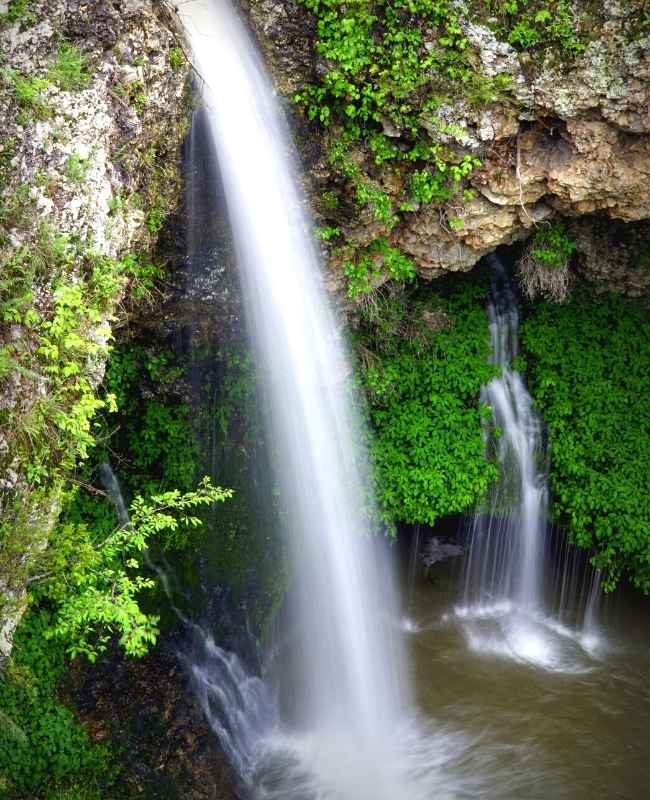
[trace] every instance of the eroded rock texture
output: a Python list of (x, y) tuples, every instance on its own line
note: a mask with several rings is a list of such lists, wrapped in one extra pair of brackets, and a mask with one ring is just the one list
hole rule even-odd
[[(392, 243), (414, 259), (421, 277), (434, 278), (449, 270), (469, 270), (485, 253), (527, 237), (543, 222), (558, 216), (602, 215), (606, 219), (633, 222), (650, 218), (650, 38), (641, 31), (630, 34), (631, 24), (641, 13), (636, 3), (614, 2), (575, 5), (575, 14), (594, 12), (592, 30), (584, 54), (568, 59), (550, 50), (534, 54), (517, 52), (511, 45), (501, 40), (465, 5), (460, 17), (464, 33), (474, 50), (478, 70), (487, 78), (509, 75), (509, 89), (496, 101), (473, 108), (462, 99), (438, 109), (438, 120), (443, 119), (449, 133), (441, 134), (439, 123), (433, 133), (461, 157), (464, 153), (479, 157), (483, 165), (468, 178), (476, 196), (472, 199), (455, 198), (447, 210), (424, 205), (402, 216), (398, 225), (388, 232), (364, 213), (341, 220), (346, 238), (362, 246), (378, 235), (388, 235)], [(313, 19), (296, 0), (247, 0), (242, 2), (263, 47), (281, 93), (290, 94), (328, 69), (315, 52)], [(316, 149), (314, 125), (307, 134), (297, 126), (301, 154), (319, 192), (332, 181), (324, 154), (336, 133), (325, 134), (322, 150)], [(358, 160), (378, 186), (396, 199), (403, 186), (391, 166), (375, 167), (369, 153), (359, 153)], [(399, 143), (402, 132), (387, 123), (383, 132)], [(580, 248), (586, 243), (584, 233), (578, 242)], [(594, 278), (602, 270), (592, 269), (590, 273)], [(462, 221), (450, 226), (449, 217)], [(626, 291), (627, 282), (615, 285)]]
[(63, 695), (74, 707), (94, 742), (119, 742), (122, 758), (119, 785), (125, 797), (145, 797), (154, 800), (235, 800), (238, 796), (236, 775), (219, 746), (217, 738), (206, 722), (199, 704), (188, 689), (187, 679), (174, 651), (174, 639), (159, 644), (144, 660), (129, 660), (116, 653), (110, 653), (91, 669), (84, 668), (84, 664), (76, 662), (63, 688)]

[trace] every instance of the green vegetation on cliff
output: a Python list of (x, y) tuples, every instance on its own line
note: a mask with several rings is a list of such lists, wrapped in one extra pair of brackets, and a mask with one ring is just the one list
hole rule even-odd
[(117, 771), (111, 752), (107, 747), (92, 743), (88, 734), (76, 720), (73, 713), (61, 703), (57, 696), (57, 687), (66, 670), (65, 646), (48, 638), (52, 622), (51, 613), (44, 611), (26, 615), (15, 637), (15, 653), (0, 677), (0, 796), (9, 800), (23, 800), (29, 796), (47, 800), (97, 800), (106, 796), (105, 791), (115, 778)]
[(650, 395), (647, 384), (650, 371), (650, 326), (647, 301), (635, 301), (612, 295), (595, 297), (581, 292), (564, 305), (537, 303), (522, 328), (522, 342), (527, 363), (530, 389), (549, 429), (551, 457), (551, 482), (556, 517), (565, 525), (574, 542), (594, 552), (593, 564), (604, 571), (606, 588), (612, 589), (625, 576), (647, 594), (650, 590)]

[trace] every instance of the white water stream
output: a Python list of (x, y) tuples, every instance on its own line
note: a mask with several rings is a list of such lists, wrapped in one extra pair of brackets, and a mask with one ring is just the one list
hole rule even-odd
[[(555, 586), (554, 597), (545, 596), (544, 587), (553, 583), (550, 578), (547, 466), (542, 422), (533, 407), (532, 398), (513, 362), (519, 352), (519, 312), (516, 298), (504, 265), (494, 255), (489, 257), (493, 271), (488, 308), (493, 362), (501, 371), (482, 391), (482, 401), (492, 409), (492, 429), (485, 438), (493, 442), (501, 475), (485, 508), (480, 508), (473, 520), (465, 569), (463, 605), (456, 609), (456, 616), (464, 624), (468, 642), (473, 649), (532, 663), (547, 669), (574, 672), (585, 668), (585, 655), (592, 656), (597, 646), (596, 615), (600, 587), (598, 576), (587, 566), (585, 555), (566, 543), (555, 560), (560, 566), (559, 585)], [(588, 593), (582, 600), (581, 619), (577, 625), (566, 625), (563, 621), (567, 605), (575, 609), (579, 580), (589, 586)], [(555, 597), (559, 598), (559, 608), (553, 608)]]
[[(184, 659), (207, 717), (237, 769), (249, 796), (271, 800), (404, 800), (538, 797), (528, 787), (544, 785), (535, 765), (514, 772), (506, 763), (532, 753), (529, 743), (509, 747), (461, 734), (452, 726), (425, 725), (413, 715), (411, 682), (404, 652), (397, 593), (385, 550), (371, 535), (372, 500), (368, 486), (360, 423), (349, 400), (345, 377), (349, 372), (344, 345), (321, 283), (322, 266), (315, 251), (304, 199), (299, 191), (291, 139), (263, 65), (241, 21), (226, 0), (188, 0), (178, 7), (203, 84), (204, 116), (220, 168), (221, 184), (214, 183), (215, 196), (223, 192), (233, 235), (248, 326), (260, 377), (284, 525), (293, 555), (296, 580), (291, 592), (292, 662), (283, 678), (291, 709), (284, 708), (268, 683), (250, 675), (236, 657), (224, 651), (197, 625), (198, 650)], [(492, 296), (491, 325), (496, 359), (504, 374), (485, 389), (485, 399), (495, 409), (495, 423), (504, 431), (496, 446), (504, 475), (492, 512), (477, 527), (469, 569), (467, 603), (456, 613), (479, 649), (491, 652), (481, 624), (483, 617), (509, 620), (500, 627), (501, 642), (517, 658), (553, 669), (555, 655), (547, 636), (571, 638), (562, 625), (551, 626), (542, 609), (540, 564), (546, 524), (547, 489), (540, 461), (542, 430), (522, 381), (509, 362), (516, 354), (517, 310), (507, 299), (508, 285), (502, 281)], [(493, 535), (499, 508), (517, 509), (505, 516), (505, 535)]]
[(299, 641), (299, 704), (292, 721), (300, 735), (282, 733), (284, 750), (290, 743), (321, 784), (347, 800), (407, 797), (394, 764), (395, 733), (410, 701), (410, 688), (398, 621), (398, 602), (390, 567), (372, 537), (365, 511), (372, 510), (357, 419), (349, 400), (344, 377), (349, 373), (344, 346), (321, 283), (321, 268), (297, 180), (291, 141), (274, 92), (248, 34), (226, 0), (196, 0), (179, 6), (200, 77), (207, 121), (218, 160), (237, 257), (249, 331), (262, 380), (269, 431), (286, 530), (294, 558), (298, 585), (293, 593), (293, 621)]

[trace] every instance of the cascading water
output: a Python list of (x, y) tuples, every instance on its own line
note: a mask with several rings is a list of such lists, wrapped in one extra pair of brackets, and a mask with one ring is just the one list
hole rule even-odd
[[(455, 613), (468, 623), (467, 633), (470, 644), (478, 649), (505, 654), (551, 668), (565, 669), (568, 665), (553, 640), (559, 637), (584, 646), (595, 641), (593, 634), (599, 583), (594, 571), (587, 569), (591, 590), (582, 610), (585, 630), (577, 633), (561, 623), (567, 602), (575, 603), (575, 563), (569, 581), (566, 565), (579, 557), (572, 546), (565, 544), (560, 562), (562, 576), (554, 617), (548, 614), (556, 600), (545, 597), (544, 587), (548, 584), (548, 495), (545, 442), (542, 422), (533, 407), (533, 401), (513, 363), (518, 354), (519, 313), (515, 294), (504, 266), (494, 254), (488, 258), (493, 271), (488, 308), (493, 362), (501, 371), (483, 390), (481, 400), (493, 410), (492, 426), (485, 436), (493, 445), (500, 469), (500, 479), (492, 491), (486, 508), (481, 508), (473, 518), (464, 579), (464, 603)], [(488, 621), (497, 622), (498, 634), (487, 625)], [(585, 575), (586, 559), (583, 554), (580, 575)]]
[[(315, 735), (313, 771), (328, 770), (327, 760), (353, 759), (359, 771), (376, 776), (365, 784), (374, 797), (394, 798), (397, 788), (390, 766), (391, 739), (411, 694), (398, 625), (398, 605), (391, 572), (370, 534), (366, 513), (370, 502), (356, 416), (347, 398), (345, 379), (349, 371), (342, 342), (320, 282), (320, 266), (295, 176), (290, 139), (262, 65), (239, 19), (225, 0), (199, 0), (182, 4), (180, 12), (191, 44), (195, 65), (202, 79), (206, 118), (218, 158), (239, 267), (248, 325), (265, 392), (269, 428), (287, 532), (296, 565), (297, 585), (292, 609), (300, 643), (300, 703), (294, 723)], [(329, 775), (335, 791), (344, 797), (362, 798), (362, 781), (350, 768), (344, 777)]]
[[(219, 164), (221, 181), (211, 187), (225, 199), (236, 251), (248, 326), (260, 376), (283, 522), (293, 554), (295, 579), (289, 607), (291, 644), (283, 649), (291, 658), (276, 693), (271, 682), (252, 676), (238, 659), (218, 646), (207, 629), (184, 620), (196, 636), (181, 656), (206, 715), (242, 780), (244, 796), (274, 800), (424, 800), (431, 798), (539, 797), (530, 786), (546, 787), (535, 765), (516, 771), (503, 769), (510, 759), (523, 764), (535, 749), (529, 742), (509, 741), (483, 742), (484, 732), (466, 717), (436, 727), (426, 726), (412, 712), (409, 673), (405, 665), (397, 596), (385, 548), (369, 534), (372, 515), (359, 423), (346, 389), (347, 364), (344, 347), (320, 281), (320, 265), (295, 175), (290, 139), (263, 67), (242, 25), (226, 0), (190, 0), (179, 7), (203, 87), (204, 108), (201, 115)], [(530, 620), (541, 604), (540, 560), (545, 522), (546, 486), (537, 460), (541, 450), (541, 428), (521, 379), (509, 364), (516, 351), (516, 309), (503, 274), (494, 284), (491, 320), (497, 361), (504, 371), (485, 391), (505, 432), (498, 445), (505, 476), (491, 517), (515, 507), (507, 531), (522, 527), (531, 535), (516, 543), (513, 535), (503, 537), (517, 567), (509, 566), (491, 550), (481, 562), (478, 535), (470, 564), (481, 590), (467, 601), (482, 609), (487, 598), (508, 598)]]
[(500, 368), (500, 374), (482, 389), (481, 401), (491, 408), (496, 429), (496, 456), (500, 466), (500, 479), (492, 494), (488, 514), (480, 513), (474, 517), (470, 552), (465, 578), (465, 600), (470, 605), (499, 602), (510, 599), (522, 609), (534, 610), (540, 606), (548, 498), (542, 423), (533, 408), (532, 401), (521, 376), (512, 366), (512, 361), (518, 354), (519, 313), (513, 291), (503, 266), (495, 256), (490, 260), (494, 271), (488, 308), (493, 363)]

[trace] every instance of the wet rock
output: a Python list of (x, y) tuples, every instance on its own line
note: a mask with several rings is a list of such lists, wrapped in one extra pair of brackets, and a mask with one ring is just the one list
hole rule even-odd
[(421, 559), (425, 566), (428, 568), (439, 562), (462, 555), (464, 551), (462, 547), (456, 544), (449, 542), (445, 542), (437, 537), (433, 537), (426, 542), (421, 555)]
[(241, 796), (237, 787), (237, 778), (220, 748), (217, 739), (205, 720), (198, 704), (188, 689), (186, 677), (174, 652), (180, 642), (173, 637), (169, 637), (143, 659), (128, 660), (114, 651), (91, 667), (80, 661), (76, 661), (62, 692), (95, 742), (110, 741), (119, 747), (123, 771), (118, 783), (127, 796), (139, 796), (154, 800), (235, 800)]
[[(401, 224), (389, 234), (393, 244), (412, 257), (422, 278), (432, 279), (448, 271), (469, 270), (486, 252), (528, 237), (539, 223), (558, 215), (574, 218), (601, 213), (612, 220), (635, 221), (650, 218), (650, 38), (646, 35), (630, 36), (630, 16), (638, 13), (625, 3), (608, 3), (598, 11), (597, 28), (583, 55), (570, 62), (551, 51), (538, 58), (518, 51), (465, 13), (460, 2), (461, 25), (484, 77), (509, 76), (508, 95), (476, 109), (460, 99), (436, 108), (437, 119), (423, 120), (435, 141), (443, 141), (460, 155), (468, 152), (480, 158), (483, 166), (472, 173), (468, 182), (478, 196), (472, 199), (455, 197), (451, 209), (424, 206), (403, 215)], [(293, 0), (280, 9), (274, 0), (241, 3), (261, 43), (279, 90), (288, 96), (317, 77), (323, 68), (315, 52), (315, 34), (310, 17)], [(372, 236), (388, 234), (364, 213), (353, 213), (344, 218), (344, 230), (347, 240), (362, 247)], [(391, 189), (390, 164), (376, 166), (370, 153), (352, 155), (371, 182), (382, 187), (396, 201), (401, 187)], [(321, 159), (305, 160), (313, 198), (336, 183), (336, 179)], [(326, 150), (329, 136), (312, 124), (308, 135), (312, 143), (320, 137)], [(402, 132), (382, 121), (384, 133), (398, 142)], [(617, 283), (620, 289), (638, 291), (638, 279)], [(337, 291), (341, 283), (332, 277), (327, 282)], [(607, 270), (605, 265), (590, 272), (595, 277)], [(453, 216), (457, 223), (449, 227), (446, 217)], [(341, 265), (332, 257), (333, 272)]]
[[(144, 222), (152, 204), (168, 213), (178, 204), (181, 184), (176, 155), (188, 125), (187, 66), (174, 70), (170, 64), (170, 50), (178, 44), (178, 31), (165, 3), (109, 0), (31, 0), (29, 24), (2, 20), (0, 38), (3, 68), (0, 72), (0, 120), (2, 129), (0, 183), (0, 270), (15, 281), (16, 263), (35, 268), (31, 289), (29, 315), (42, 321), (53, 318), (56, 291), (58, 284), (74, 285), (87, 277), (89, 260), (100, 258), (115, 262), (134, 250), (149, 251), (157, 236)], [(26, 476), (25, 464), (10, 463), (18, 446), (15, 436), (38, 402), (49, 399), (53, 384), (37, 365), (38, 333), (22, 321), (0, 327), (0, 346), (7, 346), (21, 369), (9, 369), (0, 384), (0, 408), (9, 412), (9, 447), (0, 456), (0, 513), (17, 536), (24, 526), (38, 528), (33, 544), (35, 551), (46, 545), (49, 529), (56, 518), (56, 508), (30, 508), (32, 483)], [(88, 357), (79, 377), (97, 388), (102, 380), (113, 315), (123, 294), (123, 284), (117, 280), (102, 317), (75, 331), (97, 354)], [(51, 70), (61, 52), (62, 41), (72, 48), (88, 79), (71, 81), (53, 80)], [(0, 574), (0, 593), (22, 599), (25, 575)], [(51, 247), (65, 247), (69, 258), (56, 274), (49, 264)], [(0, 655), (9, 653), (12, 627), (21, 615), (12, 613), (10, 626), (0, 619), (3, 630)], [(29, 81), (33, 91), (25, 101), (16, 89), (16, 80)], [(55, 473), (57, 465), (43, 465), (46, 475)], [(56, 496), (60, 484), (53, 480), (51, 490)]]

